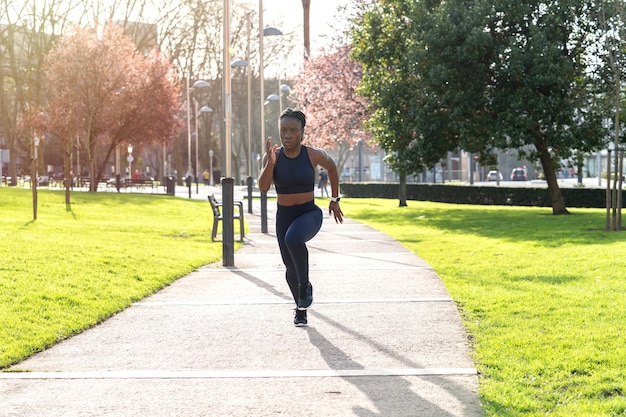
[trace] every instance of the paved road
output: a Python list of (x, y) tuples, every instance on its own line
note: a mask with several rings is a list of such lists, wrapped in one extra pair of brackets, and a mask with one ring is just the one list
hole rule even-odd
[[(326, 217), (321, 232), (310, 243), (311, 279), (315, 287), (315, 301), (309, 312), (309, 328), (293, 327), (293, 309), (274, 235), (274, 201), (269, 201), (269, 234), (261, 234), (256, 200), (253, 214), (245, 214), (251, 230), (242, 249), (235, 254), (235, 268), (223, 268), (220, 263), (205, 266), (97, 326), (19, 364), (0, 374), (0, 416), (362, 416), (481, 416), (477, 392), (478, 380), (458, 311), (436, 273), (424, 261), (387, 236), (349, 219), (341, 226)], [(194, 198), (206, 199), (206, 191)]]

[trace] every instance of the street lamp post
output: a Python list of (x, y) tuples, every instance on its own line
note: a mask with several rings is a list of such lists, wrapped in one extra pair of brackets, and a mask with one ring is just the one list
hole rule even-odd
[(196, 194), (198, 194), (198, 177), (199, 173), (198, 170), (199, 160), (198, 131), (197, 122), (198, 124), (198, 118), (204, 114), (212, 113), (213, 109), (211, 107), (205, 105), (205, 106), (201, 107), (199, 111), (196, 111), (195, 127), (196, 143), (195, 153), (196, 179)]
[[(264, 101), (264, 106), (270, 105), (271, 103), (276, 102), (280, 100), (279, 96), (276, 94), (271, 94), (267, 96), (265, 102)], [(280, 113), (279, 114), (280, 116)], [(271, 135), (271, 132), (270, 133)]]
[(190, 94), (189, 77), (186, 78), (187, 112), (187, 122), (188, 144), (188, 173), (192, 172), (191, 171), (191, 134), (190, 111)]
[(194, 177), (196, 185), (196, 194), (198, 194), (198, 137), (198, 125), (197, 127), (198, 121), (198, 104), (196, 99), (194, 99), (194, 124), (195, 146), (195, 158), (194, 173)]
[(279, 101), (279, 115), (282, 114), (283, 109), (282, 98), (284, 93), (288, 93), (292, 90), (291, 89), (287, 84), (281, 84), (279, 79), (279, 89), (278, 94), (271, 94), (267, 96), (264, 105), (267, 105), (273, 102)]
[[(33, 153), (32, 162), (31, 183), (33, 202), (33, 220), (37, 220), (37, 216), (38, 196), (37, 192), (38, 180), (38, 173), (37, 169), (38, 163), (38, 149), (40, 142), (40, 138), (37, 134), (33, 138)], [(0, 160), (0, 164), (2, 163)]]
[[(260, 84), (261, 110), (261, 144), (260, 153), (263, 155), (266, 140), (265, 135), (265, 105), (263, 99), (265, 95), (264, 88), (264, 52), (263, 43), (264, 35), (269, 36), (275, 36), (282, 35), (281, 31), (273, 27), (263, 28), (263, 4), (262, 0), (259, 0), (259, 58), (260, 68), (259, 66)], [(267, 193), (261, 192), (261, 229), (262, 233), (268, 233), (267, 216)]]
[(230, 8), (230, 0), (224, 0), (224, 7), (223, 66), (223, 86), (225, 133), (225, 177), (222, 181), (222, 214), (223, 218), (222, 225), (222, 240), (223, 266), (234, 266), (234, 180), (232, 177), (231, 166), (232, 122), (231, 68), (230, 46), (231, 48), (230, 19), (231, 15)]
[[(237, 60), (231, 63), (231, 67), (247, 67), (247, 76), (248, 80), (247, 87), (247, 161), (247, 176), (246, 181), (248, 192), (248, 213), (252, 213), (252, 186), (253, 182), (252, 173), (252, 159), (251, 136), (251, 72), (249, 62), (249, 40), (248, 40), (247, 57), (248, 60)], [(249, 39), (250, 34), (248, 30), (248, 37)]]
[(247, 158), (248, 170), (248, 176), (252, 175), (251, 174), (251, 81), (251, 74), (249, 62), (249, 52), (247, 52), (247, 60), (236, 60), (231, 63), (231, 67), (235, 68), (238, 67), (246, 67), (248, 81), (247, 90), (247, 119), (248, 135), (247, 139), (248, 147), (248, 154)]
[(282, 101), (282, 97), (283, 93), (287, 93), (288, 94), (291, 90), (290, 86), (286, 84), (283, 84), (279, 86), (279, 96), (280, 100), (279, 101), (279, 105), (280, 113), (282, 113), (283, 107)]
[(133, 146), (132, 144), (128, 144), (127, 150), (128, 152), (127, 160), (128, 164), (128, 178), (132, 178), (132, 172), (131, 167), (132, 169), (132, 163), (134, 159), (132, 155), (133, 150)]
[(271, 102), (279, 101), (279, 96), (275, 94), (271, 94), (267, 96), (265, 100), (264, 105), (268, 105)]
[(212, 186), (214, 185), (213, 170), (213, 159), (214, 153), (212, 149), (210, 149), (209, 152), (209, 160), (210, 178), (210, 185)]
[[(187, 77), (186, 82), (187, 108), (187, 125), (188, 147), (188, 164), (187, 176), (192, 175), (191, 150), (191, 108), (190, 110), (191, 104), (191, 93), (198, 88), (202, 88), (209, 87), (209, 83), (203, 80), (199, 80), (194, 83), (192, 87), (189, 86), (189, 77)], [(198, 106), (195, 99), (194, 97), (194, 102), (195, 106)]]
[(82, 186), (81, 181), (80, 159), (80, 148), (81, 150), (79, 138), (77, 135), (76, 139), (76, 143), (77, 163), (76, 175), (77, 177), (77, 184), (78, 186)]

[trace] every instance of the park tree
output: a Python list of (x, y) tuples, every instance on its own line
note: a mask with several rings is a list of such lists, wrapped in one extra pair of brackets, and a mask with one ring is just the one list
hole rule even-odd
[[(68, 25), (71, 11), (80, 5), (81, 0), (50, 0), (43, 3), (37, 0), (16, 1), (12, 0), (0, 0), (0, 139), (9, 151), (11, 156), (8, 166), (8, 175), (15, 181), (16, 177), (22, 174), (18, 168), (17, 161), (29, 161), (34, 132), (32, 131), (34, 110), (41, 106), (43, 100), (42, 85), (44, 57), (52, 47), (55, 41)], [(49, 147), (47, 142), (42, 141), (39, 150), (39, 168), (43, 170), (44, 155), (53, 156), (55, 152)]]
[(423, 170), (425, 166), (422, 156), (415, 144), (420, 133), (416, 115), (420, 110), (421, 97), (420, 90), (421, 77), (418, 66), (412, 59), (412, 49), (417, 35), (413, 20), (408, 17), (414, 15), (415, 2), (393, 0), (372, 4), (355, 25), (352, 36), (352, 59), (362, 64), (363, 72), (362, 80), (357, 92), (371, 101), (371, 115), (366, 124), (374, 139), (387, 154), (385, 161), (399, 176), (399, 206), (406, 206), (406, 176)]
[[(401, 161), (409, 170), (429, 165), (445, 152), (460, 149), (478, 153), (487, 160), (494, 149), (516, 149), (523, 156), (541, 162), (554, 215), (568, 213), (557, 182), (556, 172), (558, 161), (579, 153), (597, 150), (604, 142), (601, 106), (597, 105), (595, 83), (589, 74), (588, 49), (593, 40), (594, 26), (593, 4), (584, 0), (558, 0), (540, 3), (529, 1), (518, 2), (477, 0), (455, 0), (447, 2), (404, 2), (391, 0), (375, 6), (365, 15), (364, 24), (356, 29), (355, 56), (367, 66), (361, 92), (373, 98), (374, 116), (371, 122), (377, 140), (384, 139), (384, 124), (400, 118), (407, 129), (403, 141), (393, 140), (384, 145), (397, 149)], [(413, 91), (400, 108), (392, 101), (394, 88), (396, 92)], [(410, 163), (409, 158), (422, 163)]]
[[(596, 150), (604, 143), (605, 133), (602, 127), (603, 113), (597, 104), (595, 84), (588, 74), (589, 65), (587, 51), (592, 40), (594, 21), (590, 13), (593, 3), (582, 0), (562, 0), (543, 3), (524, 1), (513, 4), (505, 1), (487, 4), (481, 0), (475, 3), (484, 12), (483, 22), (477, 19), (476, 29), (489, 35), (489, 42), (485, 41), (486, 48), (482, 51), (472, 46), (469, 39), (460, 45), (477, 59), (485, 56), (484, 51), (488, 51), (487, 63), (491, 71), (485, 71), (483, 87), (467, 98), (471, 100), (486, 97), (489, 104), (485, 111), (477, 114), (476, 121), (491, 127), (490, 143), (495, 147), (518, 149), (521, 154), (527, 146), (532, 150), (527, 154), (531, 159), (539, 160), (547, 183), (553, 214), (564, 214), (568, 212), (557, 182), (558, 161), (570, 158), (578, 152), (588, 152)], [(461, 1), (448, 4), (440, 10), (441, 15), (453, 16), (467, 5)], [(443, 49), (432, 48), (434, 54), (449, 56), (453, 46)], [(433, 32), (433, 38), (443, 33), (443, 28), (437, 27)]]
[(46, 118), (48, 130), (65, 151), (65, 177), (69, 179), (69, 153), (75, 141), (84, 149), (88, 161), (91, 191), (96, 191), (99, 179), (103, 176), (107, 162), (117, 146), (131, 143), (138, 150), (153, 143), (168, 143), (180, 127), (180, 86), (170, 63), (155, 50), (146, 56), (137, 52), (133, 43), (116, 24), (108, 24), (101, 28), (83, 29), (76, 27), (64, 34), (46, 59), (46, 91), (48, 102)]
[(362, 78), (362, 72), (361, 65), (352, 60), (349, 55), (350, 49), (348, 45), (339, 47), (332, 52), (323, 51), (318, 55), (310, 57), (305, 61), (301, 70), (298, 75), (293, 93), (293, 100), (307, 112), (307, 143), (314, 146), (339, 150), (338, 167), (342, 167), (348, 152), (358, 141), (369, 142), (370, 138), (369, 132), (364, 128), (364, 123), (368, 116), (368, 100), (356, 94), (356, 90)]

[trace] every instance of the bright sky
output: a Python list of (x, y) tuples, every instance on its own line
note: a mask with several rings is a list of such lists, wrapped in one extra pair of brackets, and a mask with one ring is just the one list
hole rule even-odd
[[(263, 0), (263, 6), (265, 10), (264, 19), (264, 27), (273, 26), (277, 27), (286, 33), (292, 32), (295, 33), (299, 43), (298, 47), (303, 49), (303, 9), (301, 0)], [(310, 32), (311, 52), (314, 56), (325, 44), (323, 36), (332, 33), (331, 24), (336, 25), (340, 22), (336, 22), (336, 11), (338, 6), (349, 4), (355, 0), (311, 0), (310, 13)], [(248, 0), (250, 3), (255, 4), (258, 10), (258, 0)], [(286, 27), (280, 27), (283, 21)]]
[[(277, 27), (285, 33), (294, 33), (295, 50), (294, 57), (303, 57), (303, 13), (302, 0), (262, 0), (264, 11), (264, 27), (272, 26)], [(311, 54), (316, 55), (322, 47), (327, 46), (328, 42), (327, 38), (333, 33), (331, 26), (342, 27), (341, 22), (337, 22), (337, 7), (355, 3), (359, 0), (310, 0), (310, 40)], [(253, 9), (258, 11), (259, 0), (231, 0), (231, 8), (239, 1), (250, 3)], [(297, 68), (302, 60), (285, 65), (288, 67)], [(268, 77), (277, 69), (268, 68)], [(152, 0), (158, 3), (164, 0)], [(0, 15), (0, 21), (4, 20)], [(284, 67), (281, 71), (285, 71)]]

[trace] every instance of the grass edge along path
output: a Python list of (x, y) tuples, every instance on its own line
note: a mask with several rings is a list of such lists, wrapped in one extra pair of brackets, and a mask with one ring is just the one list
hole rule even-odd
[(480, 375), (479, 392), (485, 416), (614, 416), (626, 414), (626, 304), (625, 299), (626, 241), (624, 233), (603, 231), (605, 210), (575, 208), (570, 216), (553, 216), (548, 208), (457, 205), (411, 201), (408, 207), (398, 207), (398, 200), (346, 199), (341, 206), (348, 217), (371, 226), (395, 238), (430, 264), (437, 272), (460, 309), (473, 349), (473, 357)]
[(70, 209), (66, 210), (63, 192), (41, 190), (38, 194), (38, 219), (32, 220), (32, 190), (0, 188), (0, 260), (0, 365), (2, 369), (77, 333), (95, 325), (201, 266), (219, 261), (222, 255), (222, 242), (211, 242), (212, 212), (207, 200), (186, 199), (157, 195), (72, 192)]

